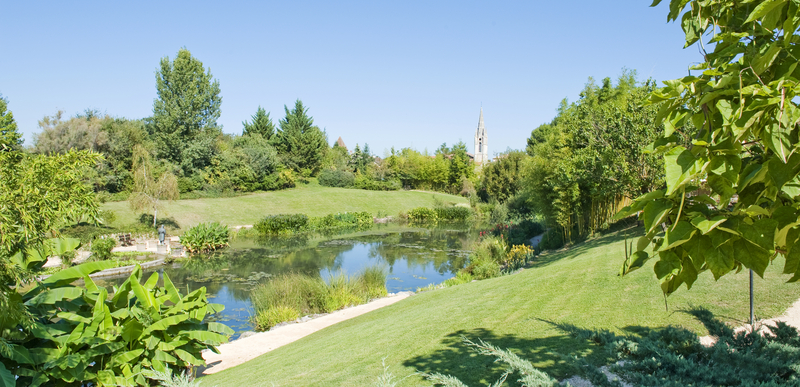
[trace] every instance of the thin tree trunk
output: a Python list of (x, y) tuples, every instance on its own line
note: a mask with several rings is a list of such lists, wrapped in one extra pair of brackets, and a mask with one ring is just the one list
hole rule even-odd
[(154, 216), (153, 225), (154, 229), (156, 227), (157, 215), (157, 207), (154, 207)]

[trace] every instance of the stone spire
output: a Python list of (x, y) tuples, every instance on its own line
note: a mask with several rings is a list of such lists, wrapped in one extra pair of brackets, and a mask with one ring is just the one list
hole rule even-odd
[(475, 136), (474, 155), (474, 159), (475, 163), (482, 164), (488, 161), (488, 139), (485, 128), (483, 116), (482, 107), (481, 107), (478, 126)]

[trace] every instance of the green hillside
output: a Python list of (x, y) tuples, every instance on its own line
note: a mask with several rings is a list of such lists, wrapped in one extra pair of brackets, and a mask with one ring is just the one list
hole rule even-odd
[[(715, 283), (711, 275), (702, 275), (691, 290), (682, 289), (668, 299), (668, 310), (650, 265), (623, 278), (616, 276), (623, 258), (623, 234), (614, 233), (560, 252), (547, 254), (534, 267), (517, 274), (418, 294), (395, 304), (330, 327), (236, 367), (202, 378), (203, 385), (234, 386), (248, 385), (279, 386), (319, 385), (342, 386), (370, 386), (383, 371), (381, 362), (384, 358), (394, 376), (405, 376), (418, 371), (436, 371), (456, 375), (469, 385), (482, 385), (499, 377), (500, 371), (489, 357), (471, 355), (460, 343), (461, 334), (474, 339), (481, 338), (501, 347), (509, 348), (552, 375), (561, 378), (575, 373), (562, 359), (563, 354), (581, 354), (598, 364), (607, 362), (605, 350), (571, 338), (552, 326), (550, 322), (570, 323), (585, 328), (600, 328), (632, 332), (643, 329), (679, 325), (704, 334), (702, 326), (680, 310), (691, 305), (707, 307), (719, 317), (736, 325), (743, 324), (748, 315), (747, 275), (727, 275)], [(757, 315), (763, 317), (779, 316), (800, 295), (797, 284), (785, 284), (788, 277), (779, 274), (784, 262), (777, 258), (763, 280), (758, 278), (755, 288)], [(401, 385), (418, 385), (421, 379), (413, 375)], [(641, 232), (641, 228), (628, 233)]]

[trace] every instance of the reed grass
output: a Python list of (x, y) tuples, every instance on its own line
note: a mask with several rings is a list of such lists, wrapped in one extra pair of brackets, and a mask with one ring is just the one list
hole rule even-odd
[(251, 301), (255, 310), (253, 318), (257, 330), (266, 330), (282, 322), (291, 321), (303, 315), (329, 313), (350, 306), (363, 304), (375, 298), (386, 296), (386, 272), (382, 267), (373, 266), (364, 269), (354, 276), (350, 277), (341, 272), (330, 276), (326, 282), (322, 277), (296, 273), (290, 273), (279, 275), (268, 282), (254, 289), (251, 295)]

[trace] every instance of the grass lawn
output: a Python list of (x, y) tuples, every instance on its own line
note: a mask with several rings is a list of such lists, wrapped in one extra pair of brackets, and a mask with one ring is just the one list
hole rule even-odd
[[(159, 211), (159, 218), (166, 217), (172, 219), (182, 231), (201, 222), (218, 221), (229, 226), (254, 224), (266, 215), (286, 213), (303, 213), (309, 216), (322, 216), (332, 213), (366, 211), (376, 215), (380, 213), (393, 216), (416, 207), (433, 207), (436, 198), (444, 202), (457, 203), (467, 203), (467, 198), (440, 193), (412, 191), (373, 191), (325, 187), (313, 184), (285, 190), (256, 193), (237, 197), (178, 200), (171, 203), (165, 201), (165, 211)], [(101, 210), (113, 210), (117, 216), (114, 226), (122, 226), (136, 222), (140, 214), (131, 210), (127, 201), (106, 203), (101, 206)]]
[[(668, 311), (651, 264), (623, 278), (616, 276), (623, 258), (623, 231), (598, 238), (564, 251), (544, 255), (534, 266), (518, 274), (418, 294), (390, 306), (332, 326), (238, 366), (201, 379), (204, 386), (371, 386), (383, 371), (381, 361), (384, 357), (391, 373), (400, 378), (418, 371), (451, 373), (469, 385), (485, 385), (500, 376), (501, 372), (489, 357), (473, 355), (460, 344), (460, 337), (481, 338), (501, 347), (509, 348), (555, 377), (561, 378), (577, 373), (565, 364), (561, 355), (569, 354), (586, 355), (590, 361), (600, 364), (608, 361), (604, 349), (573, 339), (554, 327), (551, 322), (572, 324), (585, 328), (604, 328), (619, 332), (632, 332), (678, 324), (705, 335), (702, 326), (680, 310), (692, 305), (707, 307), (719, 317), (736, 325), (743, 324), (749, 314), (746, 272), (727, 276), (715, 283), (710, 273), (704, 273), (691, 290), (682, 289), (668, 298)], [(783, 259), (776, 259), (763, 280), (757, 277), (755, 285), (756, 315), (762, 318), (781, 315), (789, 305), (800, 296), (800, 285), (783, 283), (790, 277), (779, 274), (783, 265)], [(421, 378), (413, 375), (399, 385), (421, 385)], [(640, 234), (641, 228), (626, 232)]]

